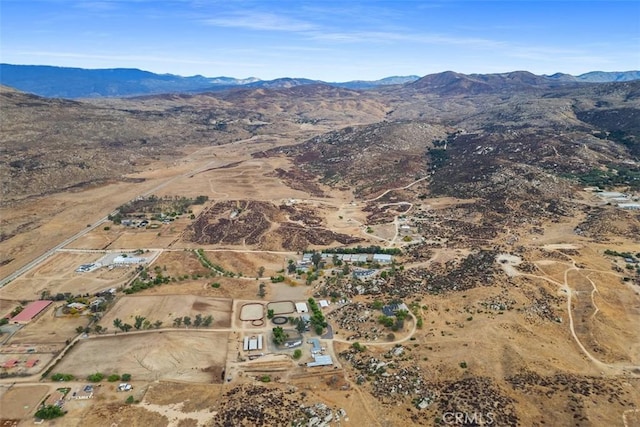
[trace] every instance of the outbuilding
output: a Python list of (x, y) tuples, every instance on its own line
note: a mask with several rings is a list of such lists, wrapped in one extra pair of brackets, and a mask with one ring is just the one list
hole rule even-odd
[(298, 302), (296, 303), (295, 304), (296, 312), (299, 313), (306, 313), (309, 311), (308, 308), (307, 304), (304, 302)]
[(11, 317), (11, 322), (16, 323), (28, 323), (42, 312), (53, 303), (53, 301), (47, 300), (39, 300), (31, 303), (26, 306), (22, 311), (12, 318)]

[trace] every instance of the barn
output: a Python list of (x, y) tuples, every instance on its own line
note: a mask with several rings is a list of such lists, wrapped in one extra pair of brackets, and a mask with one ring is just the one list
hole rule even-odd
[(28, 323), (34, 318), (42, 312), (53, 303), (53, 301), (47, 300), (39, 300), (28, 304), (21, 312), (12, 318), (11, 317), (11, 322), (16, 323)]

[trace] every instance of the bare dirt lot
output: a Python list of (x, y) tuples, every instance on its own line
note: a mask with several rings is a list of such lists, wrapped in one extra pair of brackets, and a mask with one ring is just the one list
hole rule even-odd
[(136, 296), (138, 295), (122, 297), (100, 322), (103, 326), (113, 331), (113, 320), (117, 318), (123, 322), (133, 324), (136, 316), (142, 316), (153, 323), (158, 320), (163, 322), (163, 327), (170, 327), (176, 317), (193, 316), (200, 314), (204, 317), (212, 315), (214, 320), (211, 327), (216, 328), (225, 328), (230, 326), (232, 301), (228, 299), (221, 299), (188, 295)]
[(49, 391), (50, 387), (46, 385), (37, 385), (33, 386), (16, 386), (5, 392), (0, 398), (1, 419), (20, 419), (25, 418), (36, 409), (38, 404), (42, 401)]
[[(150, 381), (163, 379), (194, 382), (198, 383), (219, 381), (220, 368), (224, 367), (227, 350), (228, 333), (212, 332), (191, 330), (171, 333), (159, 331), (104, 336), (79, 342), (56, 368), (56, 372), (67, 372), (81, 378), (96, 372), (111, 373), (130, 373), (134, 379)], [(213, 372), (217, 372), (216, 377), (212, 378)]]
[(40, 314), (37, 318), (25, 326), (8, 340), (8, 344), (64, 344), (66, 340), (71, 339), (78, 335), (75, 329), (79, 326), (86, 326), (89, 322), (89, 317), (80, 315), (74, 316), (70, 316), (56, 317), (56, 308), (64, 304), (64, 302), (59, 302), (51, 305), (45, 312)]

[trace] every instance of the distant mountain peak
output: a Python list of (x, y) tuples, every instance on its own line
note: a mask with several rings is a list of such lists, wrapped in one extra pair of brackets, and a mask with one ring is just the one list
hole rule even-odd
[(539, 76), (523, 70), (494, 74), (464, 74), (449, 70), (440, 73), (427, 75), (421, 78), (417, 76), (393, 76), (371, 81), (359, 80), (329, 83), (312, 79), (286, 77), (270, 80), (262, 80), (255, 77), (240, 79), (226, 76), (210, 77), (199, 75), (187, 77), (170, 74), (158, 74), (134, 68), (88, 69), (39, 65), (22, 65), (0, 64), (0, 83), (23, 91), (47, 97), (72, 98), (107, 97), (123, 97), (173, 93), (189, 94), (243, 88), (285, 89), (309, 85), (327, 85), (340, 88), (365, 90), (385, 86), (402, 85), (409, 90), (420, 90), (442, 95), (475, 94), (509, 90), (521, 90), (560, 84), (618, 82), (640, 79), (640, 71), (612, 72), (595, 71), (575, 76), (559, 73), (548, 76)]

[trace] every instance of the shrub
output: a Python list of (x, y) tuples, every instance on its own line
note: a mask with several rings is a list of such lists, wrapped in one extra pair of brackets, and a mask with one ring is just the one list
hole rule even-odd
[(293, 358), (296, 360), (300, 359), (302, 355), (302, 351), (300, 349), (296, 349), (293, 354)]
[(366, 347), (362, 345), (358, 342), (355, 342), (352, 344), (352, 348), (357, 351), (360, 352), (362, 352), (366, 350)]
[(92, 374), (87, 377), (87, 380), (91, 382), (99, 382), (103, 380), (104, 378), (104, 374), (98, 372), (93, 374)]
[(271, 377), (268, 375), (263, 375), (260, 379), (261, 382), (267, 383), (271, 381)]
[(133, 395), (129, 395), (125, 401), (125, 403), (130, 404), (131, 404), (135, 403), (135, 399), (134, 399)]
[(36, 410), (35, 417), (42, 419), (51, 419), (63, 416), (65, 414), (59, 406), (55, 405), (49, 405), (43, 407), (37, 411)]
[(463, 369), (467, 369), (468, 366), (466, 362), (464, 361), (460, 363), (459, 366)]
[(110, 382), (115, 382), (120, 380), (120, 375), (116, 374), (112, 374), (108, 376), (107, 380)]
[(125, 373), (126, 374), (122, 374), (121, 379), (123, 381), (130, 381), (131, 379), (131, 374)]
[(57, 373), (51, 376), (52, 381), (72, 381), (74, 378), (74, 376), (70, 374)]

